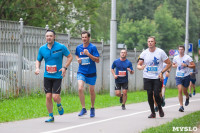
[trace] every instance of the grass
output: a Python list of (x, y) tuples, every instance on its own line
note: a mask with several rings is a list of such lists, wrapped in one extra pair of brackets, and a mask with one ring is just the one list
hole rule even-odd
[[(40, 95), (36, 94), (34, 94), (28, 97), (27, 96), (23, 97), (6, 99), (0, 100), (0, 123), (27, 119), (42, 117), (44, 117), (48, 116), (48, 113), (46, 107), (45, 100), (45, 96), (44, 94)], [(81, 110), (81, 106), (79, 98), (77, 94), (72, 94), (66, 93), (68, 94), (63, 94), (61, 95), (62, 101), (62, 106), (64, 107), (65, 113), (79, 112)], [(109, 93), (104, 93), (102, 94), (98, 94), (96, 95), (95, 108), (103, 108), (113, 106), (119, 106), (119, 98), (117, 97), (110, 97)], [(142, 102), (147, 101), (147, 92), (145, 91), (138, 91), (134, 92), (128, 92), (128, 97), (127, 104)], [(177, 89), (167, 89), (165, 95), (166, 98), (173, 97), (177, 97), (178, 93)], [(86, 104), (86, 108), (89, 109), (91, 105), (90, 101), (90, 97), (88, 93), (86, 93), (85, 98)], [(54, 103), (54, 110), (53, 108), (54, 115), (58, 115), (58, 112), (56, 107), (56, 103)], [(199, 94), (200, 86), (199, 88), (198, 86), (197, 91)]]
[[(160, 126), (147, 129), (142, 132), (143, 133), (163, 133), (164, 130), (165, 132), (166, 133), (171, 133), (178, 132), (177, 130), (173, 129), (173, 127), (188, 127), (186, 128), (190, 127), (190, 130), (197, 130), (194, 128), (198, 127), (199, 124), (200, 126), (200, 111), (199, 111), (192, 113), (184, 116), (178, 119), (175, 119), (171, 122), (169, 122)], [(184, 133), (188, 133), (190, 131), (180, 131), (180, 130), (179, 128), (179, 132)]]

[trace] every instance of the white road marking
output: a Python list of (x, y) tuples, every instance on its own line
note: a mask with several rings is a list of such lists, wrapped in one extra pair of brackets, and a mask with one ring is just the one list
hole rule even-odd
[[(72, 129), (86, 126), (95, 124), (104, 122), (109, 121), (116, 119), (127, 117), (143, 113), (149, 112), (151, 110), (145, 110), (147, 111), (143, 111), (130, 114), (118, 116), (116, 117), (110, 118), (103, 120), (92, 122), (87, 123), (74, 126), (63, 128), (55, 130), (43, 132), (40, 133), (55, 133), (68, 130)], [(174, 104), (176, 105), (172, 105), (164, 107), (162, 108), (170, 108), (175, 106), (179, 106), (179, 104)], [(200, 101), (200, 99), (196, 99), (198, 100), (190, 100), (190, 102)]]

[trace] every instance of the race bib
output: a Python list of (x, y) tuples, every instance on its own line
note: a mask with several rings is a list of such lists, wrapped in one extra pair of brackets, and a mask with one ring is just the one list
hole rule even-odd
[(57, 71), (57, 66), (55, 65), (46, 65), (46, 71), (49, 73), (56, 73)]
[(81, 58), (81, 65), (86, 65), (90, 64), (90, 60), (89, 57), (83, 57), (85, 58)]
[(176, 76), (179, 77), (184, 77), (184, 75), (185, 73), (180, 71), (178, 72), (177, 72)]
[(127, 76), (126, 75), (126, 71), (119, 71), (118, 74), (118, 76), (123, 77)]
[(158, 66), (148, 66), (147, 68), (147, 72), (152, 73), (158, 73)]

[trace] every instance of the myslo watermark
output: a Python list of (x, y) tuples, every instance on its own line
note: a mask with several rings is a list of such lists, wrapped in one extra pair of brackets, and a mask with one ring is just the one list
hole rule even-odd
[(194, 132), (198, 130), (198, 128), (196, 127), (171, 127), (173, 128), (172, 131), (180, 131), (178, 132), (183, 131), (194, 131)]

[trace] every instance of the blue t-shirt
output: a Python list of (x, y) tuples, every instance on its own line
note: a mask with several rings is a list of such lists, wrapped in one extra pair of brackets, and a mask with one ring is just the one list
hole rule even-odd
[(116, 68), (115, 74), (118, 75), (120, 75), (120, 72), (126, 72), (126, 76), (122, 77), (118, 76), (117, 80), (116, 78), (115, 81), (117, 83), (124, 83), (128, 82), (128, 72), (127, 68), (131, 68), (129, 69), (133, 70), (132, 64), (127, 58), (125, 61), (121, 61), (120, 58), (118, 59), (116, 59), (113, 63), (111, 68), (114, 69)]
[(85, 50), (83, 49), (87, 49), (90, 54), (96, 57), (99, 57), (99, 54), (97, 49), (96, 46), (91, 43), (89, 43), (88, 47), (83, 47), (83, 44), (78, 45), (76, 48), (76, 53), (75, 53), (80, 59), (81, 57), (81, 62), (83, 63), (79, 64), (78, 73), (82, 73), (84, 75), (88, 77), (92, 77), (96, 76), (96, 66), (95, 62), (86, 55), (85, 55), (83, 51)]
[(44, 77), (49, 78), (62, 79), (62, 75), (61, 77), (62, 71), (59, 72), (59, 71), (62, 67), (63, 54), (64, 56), (68, 56), (70, 53), (66, 46), (57, 42), (54, 42), (54, 43), (51, 49), (48, 48), (47, 43), (43, 45), (40, 47), (38, 55), (37, 60), (41, 62), (44, 57), (45, 63), (45, 68)]

